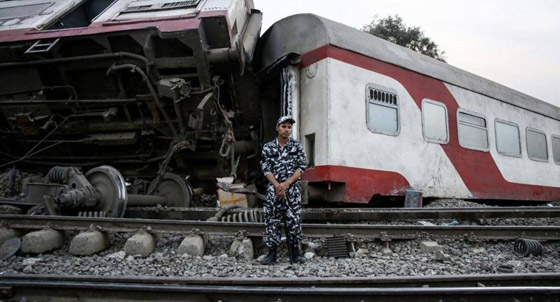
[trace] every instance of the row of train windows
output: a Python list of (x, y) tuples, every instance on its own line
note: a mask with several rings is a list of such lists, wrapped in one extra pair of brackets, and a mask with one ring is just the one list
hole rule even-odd
[[(382, 88), (369, 84), (367, 99), (367, 125), (372, 132), (397, 136), (400, 131), (399, 107), (397, 101), (397, 93), (384, 87)], [(459, 109), (457, 115), (457, 123), (459, 144), (464, 148), (482, 151), (489, 151), (488, 128), (485, 117), (475, 113)], [(430, 142), (445, 144), (449, 142), (449, 126), (447, 109), (444, 104), (425, 98), (422, 103), (422, 122), (424, 139)], [(512, 122), (495, 119), (496, 148), (499, 154), (515, 157), (522, 157), (519, 126)], [(526, 127), (527, 154), (531, 160), (548, 162), (549, 157), (546, 134), (542, 131)], [(560, 165), (560, 136), (552, 135), (551, 137), (553, 156), (554, 161)], [(380, 98), (377, 96), (385, 96)]]

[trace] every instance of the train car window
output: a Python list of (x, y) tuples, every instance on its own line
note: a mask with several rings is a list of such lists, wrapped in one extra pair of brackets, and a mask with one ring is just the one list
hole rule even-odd
[(548, 149), (547, 145), (546, 134), (541, 131), (536, 129), (526, 128), (527, 152), (530, 159), (537, 161), (543, 161), (548, 162)]
[(487, 124), (485, 117), (479, 114), (460, 109), (457, 114), (459, 145), (465, 148), (482, 151), (488, 151), (489, 149)]
[(51, 30), (71, 28), (86, 27), (90, 25), (97, 17), (109, 7), (117, 1), (115, 0), (86, 0), (74, 8), (72, 10), (69, 14), (65, 15), (54, 23), (48, 26), (47, 29)]
[(164, 1), (138, 2), (134, 2), (130, 3), (126, 9), (121, 12), (121, 14), (126, 13), (132, 13), (150, 11), (155, 11), (172, 9), (185, 8), (193, 7), (199, 4), (200, 0), (188, 0), (186, 1), (180, 1), (160, 3)]
[(551, 136), (552, 148), (554, 162), (557, 164), (560, 164), (560, 136), (554, 135)]
[(397, 93), (393, 89), (373, 84), (368, 84), (366, 88), (366, 117), (368, 129), (374, 133), (378, 133), (388, 135), (396, 136), (400, 133), (399, 101)]
[(503, 155), (517, 157), (521, 157), (521, 148), (519, 128), (517, 124), (497, 119), (495, 122), (496, 142), (496, 146), (498, 153)]
[(449, 142), (449, 135), (448, 114), (446, 106), (442, 103), (427, 99), (422, 100), (422, 116), (423, 134), (426, 141), (435, 143), (446, 144)]

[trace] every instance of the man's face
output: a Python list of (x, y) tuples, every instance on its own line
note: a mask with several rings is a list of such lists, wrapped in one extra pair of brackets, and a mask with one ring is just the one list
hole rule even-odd
[(277, 131), (279, 136), (286, 139), (290, 137), (292, 130), (292, 124), (289, 122), (285, 122), (281, 124), (275, 127)]

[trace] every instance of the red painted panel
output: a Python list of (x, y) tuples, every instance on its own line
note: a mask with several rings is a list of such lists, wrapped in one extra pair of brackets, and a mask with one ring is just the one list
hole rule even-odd
[(447, 107), (449, 115), (450, 142), (442, 147), (474, 198), (489, 199), (537, 200), (560, 200), (560, 188), (518, 184), (507, 182), (502, 175), (489, 152), (482, 152), (463, 148), (458, 144), (456, 115), (459, 105), (444, 83), (439, 80), (407, 70), (403, 68), (333, 46), (327, 45), (312, 51), (302, 56), (302, 68), (328, 57), (393, 78), (402, 84), (410, 94), (420, 109), (422, 100), (428, 98), (444, 103)]
[(0, 31), (0, 42), (6, 42), (32, 40), (66, 37), (100, 34), (104, 33), (155, 28), (162, 32), (169, 32), (182, 31), (192, 29), (198, 29), (200, 22), (200, 18), (207, 17), (223, 16), (227, 14), (227, 11), (221, 10), (217, 11), (201, 12), (197, 15), (187, 15), (168, 17), (159, 17), (140, 19), (135, 19), (116, 21), (111, 21), (100, 23), (93, 23), (88, 27), (53, 30), (38, 30), (34, 28), (19, 29), (7, 31)]
[(404, 195), (404, 190), (409, 187), (408, 181), (400, 174), (393, 172), (338, 166), (319, 166), (313, 168), (307, 169), (303, 175), (303, 179), (312, 182), (341, 182), (346, 183), (346, 190), (344, 198), (344, 202), (355, 203), (368, 203), (375, 194), (384, 195)]

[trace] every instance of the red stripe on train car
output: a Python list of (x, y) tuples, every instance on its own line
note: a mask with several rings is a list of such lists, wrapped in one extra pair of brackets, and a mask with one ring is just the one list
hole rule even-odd
[(458, 144), (456, 113), (459, 107), (458, 103), (442, 81), (378, 60), (353, 52), (330, 45), (326, 45), (303, 55), (301, 65), (305, 67), (328, 57), (334, 59), (393, 78), (402, 84), (412, 97), (421, 111), (421, 103), (424, 98), (436, 100), (446, 104), (449, 114), (450, 143), (441, 146), (474, 198), (487, 199), (533, 200), (540, 200), (544, 201), (560, 199), (560, 188), (512, 183), (505, 180), (489, 152), (482, 152), (463, 148)]
[[(373, 196), (377, 194), (382, 195), (402, 195), (405, 189), (409, 188), (409, 183), (403, 176), (398, 173), (394, 172), (356, 168), (340, 166), (318, 166), (306, 170), (303, 179), (312, 182), (322, 182), (327, 181), (338, 182), (342, 182), (346, 184), (346, 189), (344, 197), (344, 202), (359, 203), (368, 203)], [(374, 186), (370, 185), (373, 183), (377, 184)]]
[(69, 37), (76, 37), (99, 34), (134, 30), (157, 29), (162, 32), (176, 32), (193, 29), (198, 29), (200, 25), (200, 18), (223, 16), (227, 16), (227, 11), (223, 10), (201, 12), (197, 15), (187, 15), (164, 17), (158, 17), (101, 22), (94, 22), (87, 27), (71, 28), (51, 30), (38, 30), (34, 28), (15, 29), (15, 30), (0, 31), (0, 42), (8, 42)]

